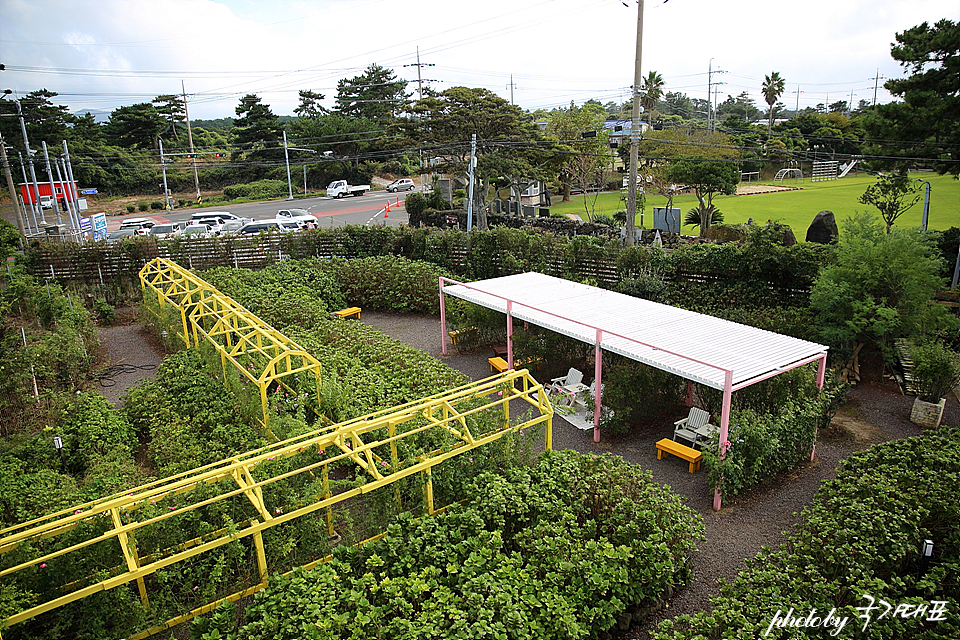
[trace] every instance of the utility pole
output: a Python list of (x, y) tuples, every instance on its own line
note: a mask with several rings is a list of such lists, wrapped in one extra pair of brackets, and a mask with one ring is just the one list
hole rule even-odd
[(284, 129), (283, 134), (283, 142), (285, 158), (287, 176), (288, 180), (288, 200), (293, 200), (291, 177), (290, 171), (288, 150), (287, 145), (287, 139), (286, 132)]
[(51, 190), (51, 202), (53, 210), (56, 213), (58, 226), (62, 225), (62, 220), (60, 214), (52, 172), (46, 142), (41, 141), (48, 180)]
[(708, 105), (707, 116), (707, 131), (711, 130), (711, 112), (712, 102), (711, 98), (712, 94), (712, 60), (715, 58), (711, 58), (708, 65), (708, 88), (707, 101)]
[(64, 157), (66, 169), (66, 174), (69, 181), (68, 187), (71, 195), (71, 199), (74, 204), (78, 221), (77, 220), (79, 230), (79, 220), (80, 216), (79, 199), (76, 187), (76, 183), (73, 172), (68, 149), (67, 141), (63, 139), (62, 144), (64, 152)]
[[(726, 73), (726, 71), (718, 69), (717, 71), (712, 71), (712, 60), (715, 59), (711, 57), (708, 68), (708, 96), (707, 94), (708, 110), (707, 129), (713, 132), (716, 128), (716, 105), (714, 104), (716, 99), (716, 86), (723, 83), (712, 83), (712, 73)], [(713, 91), (713, 98), (710, 96)]]
[(879, 68), (877, 68), (875, 79), (874, 77), (875, 83), (873, 101), (873, 105), (875, 108), (877, 99), (878, 82), (880, 78), (879, 73)]
[(511, 105), (514, 105), (514, 89), (515, 85), (513, 81), (512, 74), (510, 76), (510, 82), (508, 86), (510, 90), (510, 99)]
[[(640, 89), (642, 81), (641, 68), (642, 50), (643, 12), (644, 7), (643, 0), (638, 0), (638, 11), (636, 49), (633, 90), (631, 126), (631, 135), (625, 233), (625, 246), (634, 246), (636, 205), (637, 201), (637, 180), (640, 132)], [(598, 432), (595, 439), (599, 438)]]
[(0, 158), (7, 183), (8, 188), (14, 209), (17, 221), (18, 229), (21, 235), (26, 237), (25, 227), (26, 219), (20, 208), (10, 167), (8, 160), (5, 144), (2, 137), (2, 132), (0, 132)]
[(190, 120), (185, 91), (185, 85), (182, 79), (182, 91), (187, 129), (188, 137), (188, 142), (191, 156), (195, 187), (198, 203), (200, 202), (201, 196), (199, 185), (196, 158), (192, 137), (191, 125)]
[(471, 139), (471, 151), (469, 165), (469, 187), (467, 213), (467, 230), (468, 234), (472, 230), (473, 214), (474, 182), (474, 174), (476, 147), (476, 134), (472, 134)]
[[(23, 178), (23, 183), (27, 189), (27, 193), (29, 197), (29, 186), (30, 184), (27, 177), (26, 168), (26, 164), (23, 160), (22, 156), (18, 151), (18, 159), (21, 167)], [(39, 234), (39, 224), (37, 220), (36, 211), (35, 207), (31, 207), (30, 210), (33, 221), (34, 230)], [(26, 208), (24, 205), (24, 214), (26, 218)], [(41, 214), (41, 222), (42, 220), (42, 212)]]
[(416, 55), (417, 62), (415, 63), (402, 65), (405, 67), (413, 66), (417, 67), (417, 78), (419, 99), (423, 100), (422, 86), (421, 67), (431, 67), (436, 65), (432, 63), (421, 63), (419, 56), (419, 49), (417, 46)]
[(717, 103), (719, 86), (725, 84), (724, 82), (714, 83), (713, 112), (714, 110), (713, 128), (712, 126), (711, 131), (715, 131), (716, 127)]
[(163, 187), (166, 209), (171, 210), (170, 201), (168, 195), (168, 188), (166, 170), (166, 165), (163, 148), (162, 139), (158, 137), (158, 141), (163, 182)]
[(15, 100), (19, 117), (24, 145), (27, 156), (27, 161), (29, 165), (33, 188), (33, 200), (32, 204), (34, 211), (39, 210), (41, 224), (46, 225), (43, 209), (39, 201), (39, 191), (33, 159), (33, 152), (30, 147), (21, 106), (19, 100)]
[(800, 89), (800, 85), (798, 85), (798, 88), (796, 92), (797, 96), (797, 98), (795, 110), (795, 117), (800, 114), (799, 113), (799, 99), (800, 95), (802, 92)]

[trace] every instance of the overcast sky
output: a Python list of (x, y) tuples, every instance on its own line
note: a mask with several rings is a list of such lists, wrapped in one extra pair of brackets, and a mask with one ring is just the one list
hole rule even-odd
[[(489, 0), (470, 2), (444, 0), (0, 0), (0, 87), (22, 95), (42, 87), (58, 93), (57, 102), (76, 110), (111, 111), (119, 106), (148, 101), (161, 94), (187, 92), (191, 119), (232, 117), (242, 94), (256, 93), (279, 115), (292, 115), (301, 88), (323, 93), (332, 107), (338, 79), (358, 75), (373, 62), (392, 69), (416, 88), (416, 66), (418, 48), (423, 82), (439, 90), (458, 85), (487, 88), (508, 100), (512, 99), (524, 109), (551, 108), (595, 98), (605, 102), (627, 100), (633, 77), (637, 20), (637, 2), (614, 0)], [(897, 33), (926, 21), (960, 20), (959, 0), (808, 0), (788, 3), (769, 0), (645, 0), (641, 70), (661, 72), (667, 91), (679, 91), (693, 98), (707, 98), (708, 68), (719, 69), (719, 100), (746, 90), (765, 108), (760, 91), (764, 75), (777, 70), (788, 84), (781, 99), (790, 109), (849, 99), (874, 101), (874, 77), (880, 72), (878, 102), (892, 99), (882, 88), (884, 78), (901, 77), (902, 70), (889, 54)]]

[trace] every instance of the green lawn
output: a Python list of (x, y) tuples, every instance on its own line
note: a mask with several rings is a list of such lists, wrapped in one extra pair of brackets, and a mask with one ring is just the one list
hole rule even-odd
[[(770, 219), (787, 224), (793, 229), (798, 239), (802, 241), (810, 223), (819, 211), (832, 210), (839, 222), (857, 211), (871, 211), (879, 215), (876, 209), (858, 202), (858, 198), (875, 180), (874, 176), (860, 174), (829, 182), (785, 181), (783, 186), (797, 186), (801, 190), (742, 196), (718, 196), (714, 201), (722, 211), (726, 223), (745, 223), (751, 216), (755, 222), (762, 223)], [(917, 173), (910, 176), (929, 181), (932, 185), (928, 228), (941, 230), (960, 225), (960, 181), (948, 176), (940, 176), (933, 173)], [(601, 193), (597, 199), (595, 212), (610, 215), (625, 208), (618, 193)], [(551, 213), (584, 215), (583, 196), (574, 196), (570, 202), (562, 203), (554, 197)], [(919, 226), (922, 218), (923, 198), (897, 220), (896, 225), (902, 227)], [(652, 227), (652, 206), (665, 206), (666, 198), (649, 195), (643, 219), (644, 227)], [(696, 204), (693, 195), (674, 197), (674, 205), (685, 213)], [(694, 234), (698, 232), (696, 227), (684, 226), (683, 233)], [(773, 184), (769, 181), (762, 184)]]

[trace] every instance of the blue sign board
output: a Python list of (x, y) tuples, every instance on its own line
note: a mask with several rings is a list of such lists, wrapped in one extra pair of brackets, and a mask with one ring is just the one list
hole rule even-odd
[(80, 231), (83, 233), (89, 233), (92, 229), (92, 222), (90, 217), (81, 217), (80, 220)]
[(93, 237), (94, 241), (104, 240), (108, 237), (107, 228), (106, 217), (105, 213), (97, 213), (92, 216), (93, 228)]
[(82, 195), (93, 195), (98, 193), (97, 189), (93, 188), (94, 189), (83, 189), (78, 192)]

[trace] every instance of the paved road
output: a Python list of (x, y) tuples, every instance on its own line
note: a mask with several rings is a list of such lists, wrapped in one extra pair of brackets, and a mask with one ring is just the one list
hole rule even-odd
[[(359, 196), (336, 199), (323, 196), (293, 200), (282, 200), (193, 208), (166, 213), (162, 215), (141, 215), (133, 214), (125, 218), (140, 217), (147, 217), (157, 222), (177, 222), (189, 220), (195, 213), (204, 212), (228, 211), (236, 215), (257, 220), (273, 219), (279, 209), (296, 208), (305, 209), (320, 219), (320, 226), (324, 228), (350, 225), (377, 224), (385, 224), (389, 226), (399, 226), (408, 222), (408, 217), (403, 207), (397, 207), (397, 202), (403, 203), (406, 194), (389, 193), (381, 190)], [(108, 230), (118, 229), (123, 218), (108, 219)], [(381, 212), (389, 201), (391, 208), (390, 212)]]

